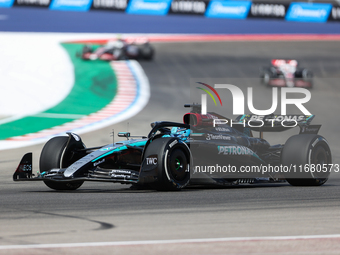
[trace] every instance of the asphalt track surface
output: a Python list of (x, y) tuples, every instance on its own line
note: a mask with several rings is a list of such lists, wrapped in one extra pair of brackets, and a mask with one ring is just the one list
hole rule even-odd
[[(340, 234), (339, 209), (340, 175), (333, 173), (327, 183), (320, 187), (293, 187), (287, 184), (248, 185), (224, 188), (208, 187), (192, 187), (179, 192), (159, 192), (143, 190), (132, 190), (127, 186), (118, 184), (86, 183), (76, 192), (54, 192), (41, 183), (15, 183), (10, 179), (23, 153), (33, 151), (36, 171), (42, 145), (30, 147), (2, 152), (0, 163), (0, 245), (56, 244), (67, 243), (85, 243), (85, 247), (78, 246), (62, 248), (14, 249), (0, 250), (0, 254), (86, 254), (103, 253), (120, 254), (129, 253), (150, 254), (274, 254), (339, 254), (339, 236), (310, 239), (297, 239), (293, 236), (326, 235)], [(338, 84), (340, 65), (339, 42), (240, 42), (164, 43), (155, 45), (157, 53), (154, 62), (140, 62), (149, 78), (151, 89), (151, 98), (144, 110), (128, 121), (114, 126), (116, 132), (130, 130), (135, 136), (149, 132), (149, 123), (158, 120), (180, 121), (186, 110), (182, 106), (190, 100), (188, 84), (193, 77), (243, 78), (238, 85), (242, 87), (253, 86), (256, 90), (255, 105), (269, 99), (271, 90), (259, 84), (257, 69), (273, 57), (295, 57), (315, 73), (315, 86), (312, 90), (312, 98), (306, 107), (317, 116), (314, 123), (323, 123), (320, 133), (330, 141), (333, 154), (333, 163), (340, 163), (339, 120), (338, 116), (340, 89)], [(165, 244), (155, 242), (150, 244), (138, 244), (132, 241), (151, 240), (177, 240), (211, 238), (254, 237), (272, 237), (291, 236), (283, 240), (248, 240), (206, 241)], [(103, 145), (111, 142), (111, 127), (83, 135), (83, 142), (88, 146)], [(131, 241), (130, 243), (89, 247), (87, 243)], [(287, 135), (282, 133), (278, 136), (267, 136), (274, 142), (284, 142)]]

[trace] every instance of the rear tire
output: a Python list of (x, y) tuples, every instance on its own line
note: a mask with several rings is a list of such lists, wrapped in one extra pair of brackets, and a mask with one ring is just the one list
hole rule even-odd
[(88, 45), (85, 45), (82, 50), (82, 52), (83, 54), (88, 53), (92, 53), (93, 51), (92, 46)]
[(147, 44), (146, 44), (140, 47), (140, 54), (142, 59), (147, 60), (152, 60), (154, 55), (154, 49), (151, 45)]
[[(305, 134), (301, 134), (290, 137), (287, 141), (282, 151), (281, 160), (282, 165), (288, 167), (292, 166), (291, 169), (295, 166), (296, 172), (287, 173), (286, 178), (287, 182), (294, 186), (318, 186), (322, 185), (327, 181), (330, 174), (330, 169), (329, 164), (332, 164), (331, 152), (327, 141), (321, 135)], [(326, 165), (326, 169), (322, 167)]]
[[(56, 168), (64, 168), (69, 166), (79, 158), (74, 156), (73, 150), (76, 148), (84, 148), (83, 144), (77, 143), (67, 146), (69, 138), (65, 136), (59, 136), (51, 139), (45, 144), (41, 153), (40, 158), (40, 172), (46, 172), (48, 173), (51, 169)], [(83, 181), (65, 182), (56, 181), (52, 181), (48, 180), (43, 182), (50, 188), (56, 190), (75, 190), (79, 188), (83, 183)]]

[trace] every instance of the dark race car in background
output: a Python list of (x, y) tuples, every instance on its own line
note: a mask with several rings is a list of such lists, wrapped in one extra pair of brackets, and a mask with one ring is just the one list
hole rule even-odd
[(312, 88), (313, 84), (313, 74), (309, 69), (299, 67), (298, 61), (293, 59), (272, 59), (270, 67), (263, 67), (260, 71), (260, 76), (262, 83), (268, 86), (287, 87), (295, 87)]
[(154, 48), (149, 42), (147, 38), (130, 38), (126, 39), (108, 40), (107, 44), (96, 47), (90, 44), (86, 44), (83, 48), (81, 53), (77, 53), (77, 56), (85, 60), (98, 60), (96, 59), (107, 61), (119, 60), (134, 59), (138, 60), (142, 59), (147, 60), (152, 60), (154, 55)]
[[(329, 177), (332, 160), (330, 148), (325, 138), (317, 134), (321, 125), (309, 125), (314, 115), (306, 116), (262, 116), (261, 120), (267, 124), (262, 128), (253, 127), (257, 124), (252, 115), (241, 115), (234, 121), (239, 124), (232, 127), (226, 124), (212, 125), (213, 121), (224, 117), (215, 113), (201, 114), (201, 107), (196, 105), (187, 105), (194, 109), (183, 116), (184, 123), (168, 122), (161, 121), (152, 123), (152, 129), (146, 137), (133, 137), (127, 132), (122, 132), (117, 135), (126, 138), (126, 140), (91, 148), (87, 148), (78, 135), (71, 133), (66, 136), (58, 136), (51, 139), (45, 144), (41, 153), (38, 174), (34, 175), (32, 169), (32, 153), (25, 154), (13, 176), (13, 181), (43, 181), (49, 188), (57, 190), (74, 190), (80, 187), (85, 181), (110, 182), (114, 183), (133, 184), (139, 187), (145, 187), (158, 190), (179, 190), (191, 184), (210, 185), (236, 185), (241, 183), (276, 182), (281, 182), (285, 180), (292, 185), (301, 186), (318, 186), (324, 184)], [(263, 131), (280, 132), (286, 129), (293, 122), (297, 123), (300, 128), (300, 134), (292, 136), (283, 144), (270, 145), (263, 137)], [(290, 168), (291, 172), (264, 172), (240, 173), (239, 169), (243, 167), (262, 167), (267, 165)], [(236, 171), (219, 174), (210, 171), (199, 171), (204, 165), (217, 166), (231, 166)], [(311, 165), (319, 165), (323, 167), (321, 171), (299, 171), (300, 166), (305, 167)], [(260, 132), (260, 137), (253, 137), (252, 130)], [(285, 127), (279, 124), (286, 118)], [(245, 124), (252, 118), (252, 126)]]

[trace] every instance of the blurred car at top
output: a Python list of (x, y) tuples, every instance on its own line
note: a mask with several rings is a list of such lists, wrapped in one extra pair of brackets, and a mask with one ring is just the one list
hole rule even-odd
[(283, 87), (294, 87), (313, 88), (313, 74), (309, 69), (299, 67), (298, 61), (293, 59), (272, 59), (270, 67), (263, 67), (260, 71), (260, 76), (262, 83), (268, 86)]
[(97, 59), (106, 61), (121, 60), (134, 59), (138, 60), (142, 59), (147, 60), (152, 60), (155, 52), (154, 47), (150, 44), (148, 39), (144, 37), (140, 38), (133, 38), (110, 40), (104, 45), (96, 46), (89, 44), (84, 45), (81, 53), (77, 53), (78, 57), (80, 57), (85, 60), (97, 60)]

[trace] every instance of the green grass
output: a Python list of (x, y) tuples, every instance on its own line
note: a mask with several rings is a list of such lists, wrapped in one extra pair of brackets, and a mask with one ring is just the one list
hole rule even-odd
[[(109, 63), (107, 62), (98, 60), (94, 61), (85, 61), (77, 57), (76, 56), (77, 51), (81, 51), (83, 45), (77, 44), (70, 44), (65, 43), (61, 44), (68, 53), (74, 66), (75, 83), (69, 95), (61, 102), (57, 105), (45, 111), (41, 114), (34, 115), (25, 117), (21, 119), (0, 125), (0, 140), (6, 139), (15, 136), (19, 136), (49, 128), (69, 122), (78, 118), (82, 115), (87, 115), (98, 111), (111, 102), (115, 95), (117, 90), (117, 82), (116, 77)], [(58, 114), (70, 114), (72, 118), (53, 118)]]

